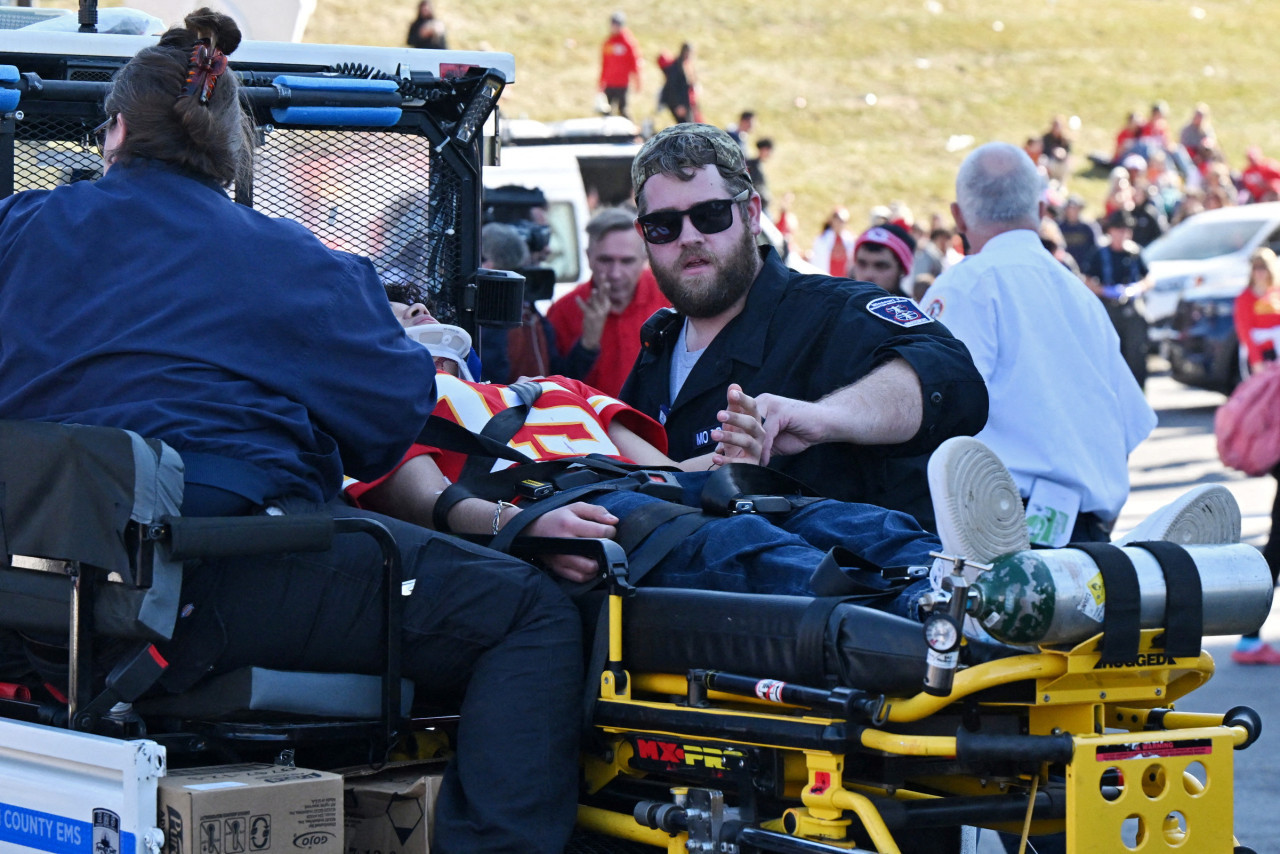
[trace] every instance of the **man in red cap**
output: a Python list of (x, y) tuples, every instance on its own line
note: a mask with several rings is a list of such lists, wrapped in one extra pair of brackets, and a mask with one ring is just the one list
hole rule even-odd
[(856, 239), (855, 244), (852, 271), (853, 278), (875, 284), (892, 295), (909, 294), (900, 284), (911, 274), (915, 249), (915, 240), (907, 230), (895, 224), (889, 223), (871, 227)]

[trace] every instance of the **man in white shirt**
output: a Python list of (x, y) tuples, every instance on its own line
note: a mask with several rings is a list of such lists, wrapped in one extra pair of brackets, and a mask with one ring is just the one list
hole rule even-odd
[(1068, 541), (1106, 541), (1129, 492), (1127, 456), (1151, 431), (1158, 420), (1122, 358), (1116, 334), (1099, 300), (1041, 246), (1037, 229), (1044, 212), (1042, 178), (1019, 147), (992, 142), (973, 151), (959, 169), (952, 212), (959, 231), (967, 236), (972, 255), (942, 274), (923, 297), (923, 308), (966, 344), (989, 389), (990, 411), (986, 427), (977, 435), (1009, 468), (1027, 506), (1031, 541), (1058, 547)]

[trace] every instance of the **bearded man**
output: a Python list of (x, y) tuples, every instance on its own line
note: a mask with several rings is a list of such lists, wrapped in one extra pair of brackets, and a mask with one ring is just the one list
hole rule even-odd
[(740, 147), (723, 130), (707, 125), (684, 123), (659, 132), (645, 144), (632, 163), (632, 178), (638, 212), (637, 223), (659, 288), (675, 308), (658, 311), (643, 328), (641, 352), (622, 392), (622, 400), (664, 425), (672, 457), (682, 459), (708, 452), (730, 382), (763, 399), (772, 457), (770, 465), (808, 484), (824, 496), (902, 510), (932, 529), (933, 515), (925, 470), (928, 454), (948, 437), (977, 433), (985, 423), (989, 398), (965, 346), (909, 299), (854, 280), (791, 272), (773, 249), (759, 247), (761, 200), (752, 185)]

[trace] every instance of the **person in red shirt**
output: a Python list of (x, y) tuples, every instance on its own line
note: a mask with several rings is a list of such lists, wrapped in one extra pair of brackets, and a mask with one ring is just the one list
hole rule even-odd
[(649, 268), (643, 241), (634, 228), (634, 213), (620, 208), (605, 208), (595, 214), (587, 225), (588, 242), (587, 253), (592, 278), (556, 301), (549, 309), (547, 317), (555, 331), (556, 346), (566, 361), (565, 374), (610, 395), (618, 395), (639, 352), (641, 327), (654, 312), (670, 304), (661, 293)]
[[(1280, 339), (1280, 261), (1269, 247), (1261, 247), (1252, 254), (1249, 284), (1236, 300), (1234, 308), (1235, 327), (1240, 345), (1247, 358), (1249, 373), (1255, 373), (1280, 356), (1277, 344)], [(1242, 637), (1231, 656), (1235, 663), (1274, 665), (1280, 664), (1280, 651), (1260, 639), (1257, 632)], [(1280, 569), (1280, 486), (1273, 504), (1271, 534), (1263, 552), (1272, 573), (1274, 583)], [(1270, 473), (1280, 480), (1280, 466)]]
[(1115, 148), (1112, 160), (1112, 165), (1119, 165), (1124, 157), (1138, 140), (1141, 135), (1144, 125), (1138, 112), (1132, 111), (1126, 115), (1125, 123), (1116, 136)]
[(1261, 247), (1252, 255), (1249, 285), (1236, 299), (1234, 310), (1235, 326), (1239, 342), (1246, 355), (1250, 373), (1256, 372), (1268, 361), (1275, 361), (1277, 357), (1277, 341), (1280, 337), (1280, 264), (1275, 253), (1267, 247)]
[(1246, 152), (1247, 164), (1242, 173), (1242, 184), (1249, 194), (1251, 201), (1258, 202), (1274, 198), (1274, 194), (1280, 192), (1280, 162), (1264, 156), (1258, 146), (1252, 146)]
[(625, 17), (622, 12), (614, 12), (611, 18), (610, 34), (603, 44), (599, 88), (606, 96), (610, 110), (616, 110), (619, 115), (629, 118), (627, 107), (628, 91), (633, 81), (637, 94), (641, 89), (640, 64), (640, 48), (632, 33), (625, 25)]
[(1171, 139), (1167, 116), (1168, 112), (1167, 104), (1161, 100), (1152, 104), (1148, 119), (1141, 129), (1139, 139), (1148, 147), (1148, 151), (1155, 149), (1166, 150), (1170, 147)]

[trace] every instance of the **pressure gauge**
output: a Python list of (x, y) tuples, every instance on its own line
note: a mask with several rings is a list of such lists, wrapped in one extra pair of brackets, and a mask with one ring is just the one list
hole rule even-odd
[(926, 670), (923, 687), (926, 693), (937, 696), (946, 696), (950, 693), (959, 661), (959, 649), (961, 642), (961, 633), (959, 624), (951, 615), (941, 612), (934, 612), (926, 619), (923, 628), (928, 651), (926, 657)]
[(924, 635), (927, 644), (932, 651), (939, 653), (947, 653), (953, 651), (960, 643), (960, 629), (957, 623), (950, 615), (943, 613), (933, 613), (926, 620), (924, 624)]

